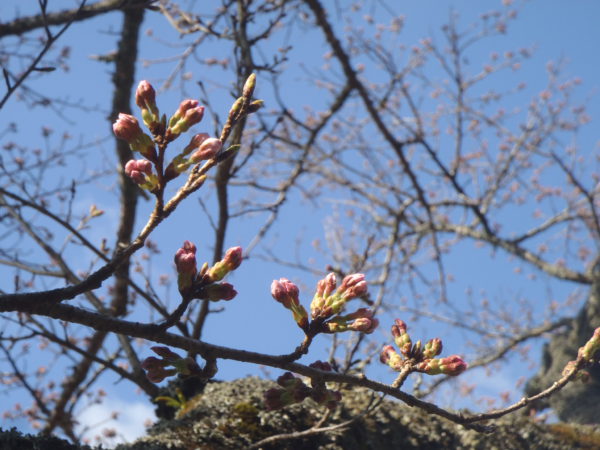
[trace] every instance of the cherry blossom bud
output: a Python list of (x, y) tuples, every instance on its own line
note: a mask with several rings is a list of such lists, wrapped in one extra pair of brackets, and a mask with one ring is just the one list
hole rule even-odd
[(210, 280), (214, 282), (222, 280), (228, 273), (236, 269), (241, 265), (243, 254), (242, 248), (238, 246), (228, 249), (224, 257), (210, 268), (207, 274)]
[(154, 89), (148, 81), (142, 80), (139, 84), (136, 90), (135, 99), (137, 106), (141, 109), (143, 121), (148, 128), (154, 133), (156, 132), (160, 121), (158, 109), (156, 105), (156, 94)]
[(135, 183), (141, 185), (147, 182), (148, 178), (147, 175), (152, 175), (152, 165), (150, 161), (146, 160), (131, 160), (126, 163), (124, 170), (126, 175), (130, 177)]
[(199, 101), (191, 99), (186, 99), (181, 102), (178, 109), (174, 115), (170, 118), (169, 123), (170, 128), (174, 126), (177, 122), (184, 118), (187, 111), (191, 109), (195, 108), (199, 106)]
[(330, 272), (326, 277), (317, 283), (317, 289), (310, 306), (312, 319), (318, 318), (325, 319), (332, 316), (333, 312), (329, 301), (331, 295), (335, 290), (337, 284), (335, 274)]
[(358, 297), (362, 296), (366, 294), (368, 289), (364, 274), (354, 274), (346, 276), (343, 280), (342, 284), (338, 290), (338, 293), (342, 295), (346, 301)]
[(391, 332), (395, 339), (396, 344), (402, 353), (406, 356), (410, 354), (412, 347), (412, 342), (410, 337), (407, 332), (407, 328), (406, 323), (399, 319), (395, 319), (395, 323), (392, 327)]
[(366, 318), (358, 318), (348, 326), (350, 330), (362, 332), (368, 334), (372, 333), (377, 327), (379, 323), (378, 319), (374, 318), (370, 318), (364, 317)]
[(237, 295), (237, 291), (234, 288), (232, 284), (223, 282), (225, 283), (214, 283), (206, 287), (203, 291), (202, 297), (212, 301), (226, 300), (227, 301), (233, 299)]
[(195, 152), (191, 155), (190, 160), (191, 162), (196, 163), (200, 161), (214, 158), (222, 148), (222, 143), (219, 139), (215, 138), (208, 138), (201, 144)]
[(271, 285), (271, 294), (275, 300), (283, 304), (284, 307), (292, 311), (294, 319), (298, 326), (304, 330), (306, 330), (308, 326), (308, 315), (304, 307), (299, 302), (299, 291), (297, 286), (289, 280), (285, 278), (281, 278), (280, 280), (274, 280)]
[(157, 108), (156, 107), (156, 94), (154, 89), (150, 83), (146, 80), (142, 80), (138, 85), (135, 95), (135, 102), (138, 107), (148, 109), (154, 112)]
[(380, 355), (380, 361), (385, 364), (386, 364), (394, 370), (399, 371), (403, 368), (404, 361), (400, 355), (396, 352), (393, 346), (389, 345), (384, 346)]
[(290, 309), (292, 308), (292, 305), (299, 305), (299, 290), (297, 286), (289, 280), (285, 278), (280, 278), (280, 280), (273, 280), (271, 287), (271, 294), (275, 300), (283, 304), (285, 308)]
[(448, 357), (439, 359), (429, 359), (417, 365), (417, 370), (431, 375), (444, 374), (451, 376), (457, 376), (466, 370), (468, 366), (460, 356), (456, 355), (453, 355)]
[(140, 153), (152, 162), (156, 159), (156, 152), (154, 144), (151, 138), (142, 131), (136, 118), (127, 114), (120, 113), (117, 120), (113, 125), (113, 130), (116, 136), (128, 143), (132, 151), (136, 151)]
[(190, 288), (197, 273), (196, 259), (195, 255), (196, 251), (195, 245), (189, 241), (184, 241), (182, 248), (178, 249), (175, 255), (174, 260), (177, 268), (178, 278), (178, 287), (180, 292), (183, 292)]
[(166, 137), (169, 141), (175, 139), (180, 134), (188, 130), (192, 126), (198, 123), (202, 120), (204, 112), (204, 106), (198, 106), (198, 102), (195, 100), (184, 100), (180, 105), (179, 109), (170, 119)]
[(431, 339), (427, 342), (423, 351), (423, 358), (432, 358), (440, 354), (443, 348), (441, 339), (437, 338), (433, 338), (435, 339)]
[(128, 114), (120, 113), (118, 116), (118, 118), (113, 125), (113, 130), (115, 135), (120, 139), (124, 140), (130, 144), (139, 138), (143, 133), (136, 118)]
[(204, 141), (210, 137), (207, 133), (196, 133), (191, 139), (189, 143), (184, 149), (182, 153), (184, 156), (189, 154), (193, 151), (197, 149)]
[(181, 248), (177, 250), (174, 259), (177, 269), (178, 273), (190, 273), (195, 274), (197, 270), (196, 265), (196, 256), (195, 258), (196, 249), (195, 245), (189, 241), (185, 240)]

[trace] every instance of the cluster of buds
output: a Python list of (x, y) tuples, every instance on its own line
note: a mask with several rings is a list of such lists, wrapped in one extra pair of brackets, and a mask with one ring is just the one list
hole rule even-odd
[(336, 289), (337, 284), (335, 274), (331, 273), (318, 282), (316, 293), (311, 304), (311, 314), (312, 322), (309, 322), (308, 314), (304, 307), (299, 303), (299, 289), (295, 284), (285, 278), (273, 281), (271, 285), (271, 293), (274, 299), (279, 302), (286, 308), (292, 311), (295, 321), (306, 333), (310, 332), (314, 335), (318, 333), (334, 333), (352, 330), (367, 333), (372, 333), (378, 325), (378, 321), (371, 310), (362, 307), (353, 313), (345, 315), (339, 315), (345, 308), (347, 301), (367, 294), (367, 284), (363, 274), (355, 274), (349, 275), (344, 278), (340, 287)]
[(226, 300), (231, 300), (238, 294), (230, 283), (219, 283), (228, 273), (238, 268), (242, 261), (242, 251), (241, 247), (236, 247), (230, 248), (222, 259), (209, 268), (206, 262), (200, 271), (197, 270), (196, 255), (196, 246), (189, 241), (185, 241), (182, 247), (177, 250), (174, 259), (178, 275), (178, 287), (180, 292), (184, 295), (193, 294), (195, 298), (207, 299), (211, 301)]
[[(310, 397), (317, 403), (325, 406), (329, 409), (334, 409), (341, 399), (341, 392), (330, 390), (323, 385), (319, 385), (312, 387), (308, 386), (303, 380), (294, 376), (291, 372), (287, 372), (277, 378), (277, 383), (281, 388), (271, 388), (264, 393), (264, 399), (266, 410), (276, 410), (292, 404), (299, 403), (305, 399)], [(331, 367), (328, 362), (317, 361), (309, 366), (324, 371), (332, 371)]]
[(177, 138), (182, 133), (187, 131), (192, 126), (198, 123), (202, 120), (204, 113), (204, 107), (199, 105), (198, 100), (186, 99), (181, 102), (178, 109), (169, 120), (166, 135), (167, 141), (171, 141)]
[[(578, 351), (578, 359), (582, 359), (585, 367), (593, 364), (598, 361), (600, 355), (598, 354), (600, 350), (600, 327), (597, 327), (592, 336)], [(588, 371), (579, 369), (574, 379), (584, 382), (588, 382), (591, 376)], [(577, 361), (569, 361), (563, 370), (562, 375), (567, 376), (575, 370), (577, 365)]]
[(162, 381), (166, 378), (178, 374), (186, 376), (202, 373), (197, 363), (190, 357), (183, 358), (166, 347), (155, 346), (151, 348), (161, 359), (152, 356), (147, 358), (142, 362), (141, 367), (146, 371), (146, 375), (149, 380), (154, 383), (158, 383)]
[(334, 273), (330, 273), (323, 279), (318, 282), (316, 292), (311, 303), (311, 315), (313, 319), (326, 319), (342, 311), (345, 305), (349, 300), (366, 295), (367, 291), (367, 285), (364, 274), (355, 274), (349, 275), (344, 278), (340, 287), (336, 289), (337, 281)]
[(467, 364), (459, 355), (454, 355), (443, 358), (436, 358), (442, 351), (443, 346), (442, 341), (438, 338), (431, 339), (424, 345), (419, 341), (413, 344), (409, 334), (407, 332), (407, 326), (402, 320), (396, 319), (391, 331), (395, 341), (396, 345), (399, 349), (401, 354), (397, 353), (392, 345), (388, 345), (383, 348), (380, 357), (381, 362), (388, 365), (395, 371), (400, 372), (406, 370), (420, 372), (432, 375), (443, 374), (452, 376), (456, 376), (467, 370)]
[[(136, 90), (135, 99), (136, 104), (140, 109), (143, 122), (148, 129), (151, 135), (144, 133), (137, 120), (134, 116), (127, 114), (120, 114), (113, 126), (113, 131), (117, 137), (127, 142), (131, 150), (141, 154), (146, 160), (130, 160), (125, 167), (125, 173), (137, 184), (142, 188), (154, 192), (167, 182), (173, 179), (185, 171), (191, 166), (205, 160), (215, 159), (222, 151), (222, 141), (205, 133), (199, 133), (193, 136), (188, 145), (167, 164), (164, 160), (164, 153), (168, 144), (202, 120), (205, 108), (196, 100), (190, 99), (183, 100), (176, 111), (168, 120), (164, 113), (161, 117), (156, 101), (156, 92), (150, 83), (144, 80), (139, 83)], [(165, 167), (164, 172), (152, 174), (153, 164), (156, 170)], [(255, 79), (253, 74), (251, 83), (254, 87)], [(251, 108), (246, 108), (246, 113), (250, 113)]]

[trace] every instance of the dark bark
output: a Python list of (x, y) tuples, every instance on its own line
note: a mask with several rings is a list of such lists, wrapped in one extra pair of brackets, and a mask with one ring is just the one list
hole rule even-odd
[[(594, 332), (595, 328), (600, 327), (600, 262), (593, 272), (594, 280), (591, 286), (589, 298), (577, 316), (572, 321), (571, 325), (566, 331), (554, 335), (544, 348), (541, 368), (536, 376), (529, 380), (526, 386), (527, 395), (535, 394), (551, 384), (555, 377), (560, 375), (566, 364), (575, 358), (579, 348), (587, 342)], [(562, 421), (588, 424), (600, 422), (600, 368), (597, 364), (586, 370), (590, 375), (589, 381), (585, 383), (579, 382), (572, 383), (551, 397), (533, 405), (537, 409), (552, 408)]]

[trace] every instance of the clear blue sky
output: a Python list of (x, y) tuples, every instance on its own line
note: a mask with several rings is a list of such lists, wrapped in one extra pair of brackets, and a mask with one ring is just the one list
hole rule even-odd
[[(20, 133), (9, 138), (32, 148), (46, 146), (40, 131), (42, 124), (55, 130), (49, 141), (54, 144), (65, 129), (74, 137), (70, 143), (99, 141), (86, 154), (86, 158), (75, 162), (71, 168), (56, 173), (56, 179), (68, 180), (99, 168), (110, 170), (115, 162), (109, 124), (105, 119), (111, 102), (110, 67), (89, 57), (114, 51), (121, 15), (113, 13), (72, 27), (58, 43), (59, 47), (69, 44), (72, 53), (68, 71), (58, 70), (31, 81), (30, 87), (52, 96), (67, 96), (71, 104), (93, 105), (97, 111), (85, 112), (75, 107), (64, 107), (64, 120), (42, 108), (28, 109), (14, 97), (0, 112), (0, 123), (17, 122)], [(534, 57), (525, 64), (519, 76), (528, 84), (524, 97), (544, 90), (546, 61), (563, 59), (566, 63), (566, 74), (580, 76), (584, 82), (578, 93), (581, 99), (591, 95), (588, 107), (594, 122), (581, 135), (581, 142), (592, 151), (598, 140), (596, 124), (600, 114), (597, 92), (600, 87), (600, 66), (597, 46), (600, 41), (600, 3), (595, 1), (532, 0), (520, 3), (518, 17), (509, 27), (505, 36), (491, 39), (473, 51), (472, 59), (485, 59), (491, 52), (522, 47), (535, 47)], [(269, 287), (271, 280), (284, 276), (295, 279), (313, 288), (317, 277), (251, 258), (231, 279), (240, 293), (222, 314), (211, 316), (204, 337), (208, 342), (273, 354), (288, 353), (300, 342), (301, 335), (286, 311), (270, 298)], [(518, 283), (513, 275), (514, 264), (500, 256), (492, 260), (486, 255), (478, 256), (470, 244), (458, 246), (446, 261), (460, 281), (451, 291), (458, 297), (469, 286), (488, 289), (497, 297), (520, 295), (545, 298), (548, 288), (560, 299), (572, 290), (572, 286), (543, 281), (532, 286), (523, 279)], [(483, 12), (499, 7), (500, 1), (425, 0), (418, 2), (388, 2), (394, 11), (406, 17), (402, 40), (408, 46), (418, 43), (423, 36), (436, 36), (452, 9), (459, 13), (461, 23), (469, 24)], [(321, 33), (290, 32), (289, 38), (279, 37), (271, 45), (276, 48), (286, 43), (294, 47), (280, 94), (299, 111), (307, 103), (318, 106), (322, 100), (317, 93), (306, 89), (304, 67), (320, 67), (327, 49)], [(162, 273), (172, 273), (172, 255), (184, 238), (194, 241), (209, 261), (211, 237), (204, 237), (209, 225), (199, 217), (195, 200), (189, 199), (195, 209), (181, 208), (151, 239), (160, 243), (162, 254), (153, 261), (152, 274), (157, 278)], [(296, 195), (284, 210), (285, 218), (266, 242), (293, 259), (296, 239), (300, 236), (308, 242), (322, 237), (324, 220), (329, 214), (328, 208), (314, 208)], [(96, 243), (106, 236), (111, 243), (113, 237), (105, 232), (114, 229), (118, 219), (117, 200), (114, 178), (104, 177), (79, 196), (74, 210), (84, 212), (92, 202), (107, 212), (87, 234)], [(143, 38), (140, 61), (156, 60), (184, 50), (189, 38), (180, 40), (160, 14), (148, 13), (143, 28), (153, 34)], [(519, 375), (533, 373), (533, 369), (514, 359), (490, 379), (479, 371), (465, 375), (467, 382), (480, 382), (480, 395), (494, 395), (511, 389), (516, 399), (520, 394), (514, 386)], [(116, 384), (106, 377), (102, 385), (109, 394), (109, 402), (126, 401), (129, 408), (139, 407), (138, 417), (142, 415), (144, 399), (123, 382)], [(236, 224), (228, 238), (228, 245), (246, 247), (264, 216)], [(136, 79), (148, 79), (158, 87), (175, 63), (147, 65), (139, 63)], [(231, 379), (248, 374), (261, 374), (260, 368), (220, 360), (218, 378)], [(222, 116), (229, 103), (230, 75), (216, 81), (213, 70), (208, 88), (215, 99), (222, 101)], [(0, 4), (0, 21), (10, 20), (19, 10), (25, 13), (36, 9), (37, 2), (6, 0)], [(182, 96), (198, 94), (174, 89), (159, 97), (159, 106), (168, 114), (174, 110)], [(256, 97), (274, 102), (268, 79), (259, 79)], [(306, 362), (325, 358), (326, 339), (319, 339)], [(305, 247), (301, 256), (305, 261), (315, 257), (315, 269), (321, 269), (329, 262)], [(467, 353), (460, 349), (460, 333), (443, 341), (451, 353)], [(371, 375), (383, 382), (391, 382), (394, 376), (381, 367)], [(203, 79), (204, 66), (188, 66), (194, 79)], [(74, 1), (49, 1), (52, 10), (72, 6)], [(150, 203), (141, 203), (138, 230), (150, 208)], [(393, 318), (381, 317), (382, 330), (386, 335)], [(11, 290), (12, 276), (4, 276), (0, 288)], [(384, 17), (387, 11), (379, 5), (372, 13), (376, 19)], [(219, 48), (211, 45), (204, 56), (219, 56)], [(212, 131), (208, 116), (197, 131)], [(17, 397), (9, 391), (2, 403), (11, 405)], [(432, 329), (426, 330), (443, 338), (448, 328)], [(179, 48), (165, 47), (154, 40), (182, 44)], [(81, 258), (81, 269), (86, 267), (87, 257), (73, 252), (73, 258)], [(307, 306), (313, 293), (304, 289), (302, 298)], [(466, 405), (451, 398), (448, 402), (453, 408)], [(2, 427), (14, 426), (13, 422), (2, 420)], [(146, 317), (142, 306), (139, 319)], [(340, 18), (332, 11), (332, 21)], [(359, 23), (363, 12), (354, 18)], [(26, 431), (28, 424), (18, 423)], [(280, 375), (273, 368), (270, 375)], [(475, 409), (484, 406), (467, 404)]]

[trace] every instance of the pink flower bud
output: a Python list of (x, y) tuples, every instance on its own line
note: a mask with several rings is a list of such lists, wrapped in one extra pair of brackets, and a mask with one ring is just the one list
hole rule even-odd
[(190, 99), (186, 99), (181, 102), (178, 109), (174, 115), (170, 118), (169, 123), (169, 127), (173, 127), (177, 122), (184, 118), (187, 111), (194, 108), (198, 107), (199, 103), (197, 100)]
[(392, 345), (384, 346), (380, 355), (380, 361), (385, 364), (386, 364), (394, 370), (399, 371), (401, 370), (404, 362), (402, 358), (395, 350)]
[(467, 363), (458, 355), (452, 355), (441, 360), (441, 367), (442, 373), (452, 376), (456, 376), (460, 374), (465, 371), (468, 367)]
[(237, 292), (231, 284), (227, 283), (214, 283), (205, 288), (203, 297), (211, 301), (225, 300), (227, 301), (233, 299), (237, 294)]
[(182, 153), (184, 156), (189, 154), (194, 150), (198, 148), (204, 141), (210, 137), (207, 133), (196, 133), (191, 139), (189, 143), (185, 148)]
[(330, 296), (335, 289), (337, 284), (336, 277), (334, 273), (329, 273), (326, 277), (318, 282), (317, 287), (317, 294), (325, 298)]
[(344, 299), (348, 300), (365, 295), (368, 289), (364, 274), (353, 274), (347, 276), (343, 279), (342, 284), (338, 290), (338, 293), (343, 295)]
[(196, 248), (194, 244), (189, 241), (184, 241), (182, 248), (178, 249), (175, 255), (174, 259), (177, 269), (177, 273), (183, 273), (195, 275), (197, 270), (196, 265), (196, 257), (195, 259)]
[(146, 175), (150, 175), (152, 172), (152, 164), (147, 160), (131, 160), (126, 163), (124, 170), (126, 175), (130, 177), (136, 184), (141, 185), (148, 181)]
[(219, 139), (215, 138), (210, 138), (203, 141), (203, 142), (195, 152), (191, 155), (190, 159), (193, 163), (197, 163), (198, 161), (211, 159), (215, 157), (222, 148), (222, 143)]
[(142, 80), (138, 85), (135, 95), (135, 101), (137, 106), (143, 109), (150, 109), (154, 114), (154, 110), (156, 110), (156, 94), (154, 89), (150, 83), (146, 80)]
[(463, 359), (457, 355), (453, 355), (445, 358), (426, 360), (416, 366), (417, 370), (431, 375), (444, 374), (451, 376), (457, 376), (466, 370), (468, 366), (466, 362)]
[(175, 114), (171, 118), (169, 122), (168, 137), (171, 141), (180, 134), (186, 131), (192, 126), (198, 123), (202, 120), (205, 108), (202, 106), (198, 106), (198, 101), (189, 99), (183, 101)]
[(118, 116), (118, 118), (113, 125), (113, 129), (114, 133), (118, 138), (123, 140), (131, 144), (140, 137), (143, 133), (136, 118), (128, 114), (120, 113)]
[(235, 247), (228, 249), (224, 257), (210, 268), (207, 274), (211, 281), (215, 282), (221, 280), (230, 272), (238, 268), (241, 264), (243, 258), (243, 252), (241, 247)]
[(293, 305), (299, 305), (299, 289), (294, 283), (289, 280), (285, 278), (280, 278), (280, 280), (273, 280), (271, 287), (271, 293), (274, 299), (279, 302), (283, 304), (287, 309), (291, 309)]
[(241, 265), (243, 257), (243, 252), (241, 246), (233, 247), (228, 249), (223, 260), (229, 271), (232, 271), (236, 269)]
[(376, 329), (379, 324), (378, 319), (374, 318), (368, 318), (358, 318), (348, 326), (352, 330), (362, 332), (368, 334), (372, 333)]
[(395, 323), (392, 327), (391, 331), (394, 338), (396, 344), (400, 350), (405, 356), (409, 356), (411, 352), (412, 346), (412, 341), (407, 331), (407, 327), (405, 323), (400, 319), (396, 319)]

